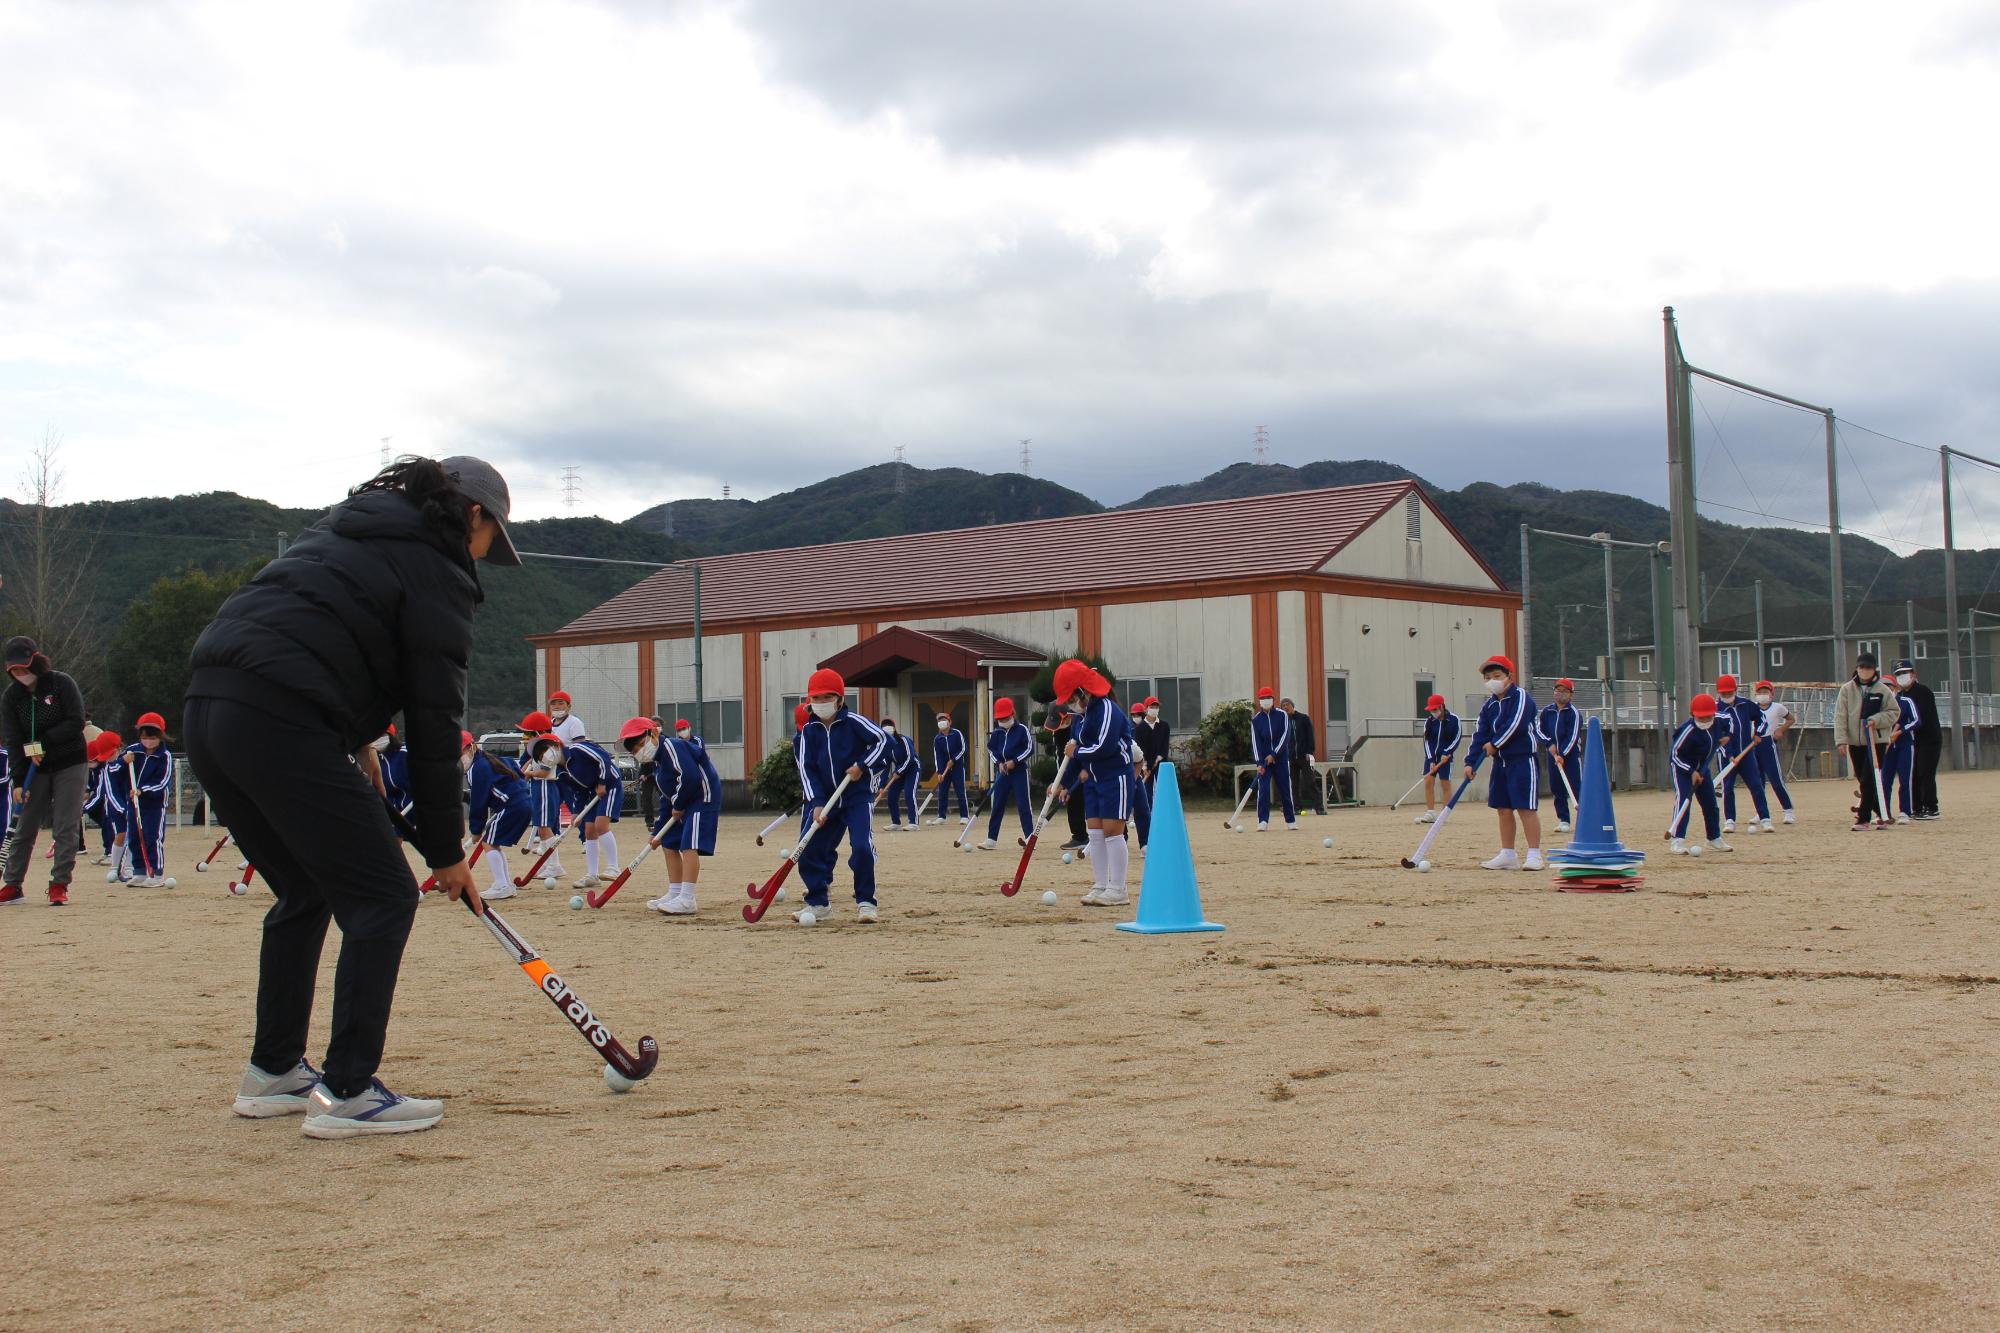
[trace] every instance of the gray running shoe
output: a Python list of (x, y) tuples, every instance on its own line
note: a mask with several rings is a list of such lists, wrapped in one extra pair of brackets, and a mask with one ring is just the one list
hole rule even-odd
[(442, 1121), (444, 1108), (442, 1101), (401, 1097), (389, 1090), (376, 1078), (364, 1092), (346, 1099), (336, 1098), (322, 1081), (309, 1093), (310, 1111), (303, 1125), (304, 1135), (319, 1139), (341, 1139), (366, 1135), (412, 1132), (430, 1128)]
[(308, 1095), (321, 1081), (322, 1073), (302, 1059), (292, 1071), (277, 1075), (267, 1074), (253, 1064), (247, 1066), (232, 1108), (235, 1114), (250, 1118), (266, 1118), (306, 1112), (308, 1105)]

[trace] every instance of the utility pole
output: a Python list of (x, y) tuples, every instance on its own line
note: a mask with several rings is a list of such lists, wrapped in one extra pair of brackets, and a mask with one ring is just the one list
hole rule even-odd
[(1845, 589), (1842, 558), (1838, 482), (1836, 418), (1831, 409), (1823, 409), (1824, 421), (1827, 477), (1830, 554), (1831, 607), (1834, 632), (1833, 645), (1833, 671), (1837, 675), (1846, 663), (1846, 632)]
[(1602, 543), (1606, 623), (1606, 657), (1602, 681), (1606, 710), (1607, 766), (1614, 780), (1619, 771), (1618, 752), (1616, 742), (1617, 730), (1615, 611), (1615, 591), (1612, 538), (1608, 532), (1592, 533), (1592, 539)]
[(1530, 526), (1523, 522), (1520, 526), (1521, 606), (1520, 660), (1517, 664), (1517, 679), (1525, 681), (1531, 679), (1529, 668), (1531, 655), (1532, 619), (1530, 613)]
[(1668, 440), (1671, 565), (1673, 589), (1672, 632), (1676, 689), (1693, 689), (1700, 676), (1700, 647), (1698, 629), (1700, 618), (1695, 472), (1690, 413), (1690, 373), (1680, 345), (1673, 307), (1663, 308)]
[(1951, 449), (1940, 447), (1942, 498), (1945, 589), (1945, 622), (1948, 651), (1948, 669), (1951, 680), (1951, 748), (1953, 769), (1963, 771), (1967, 764), (1967, 752), (1961, 700), (1964, 688), (1958, 644), (1958, 611), (1953, 509), (1951, 493)]
[(1753, 583), (1755, 626), (1755, 654), (1757, 678), (1762, 679), (1767, 674), (1763, 595), (1762, 590), (1763, 582), (1760, 578)]

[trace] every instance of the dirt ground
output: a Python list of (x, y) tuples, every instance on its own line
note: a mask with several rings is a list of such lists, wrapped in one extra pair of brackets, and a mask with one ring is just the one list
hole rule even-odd
[(1206, 909), (1227, 934), (1138, 938), (1111, 929), (1127, 912), (1078, 906), (1086, 878), (1045, 850), (1020, 898), (998, 895), (1009, 853), (952, 854), (949, 827), (883, 841), (883, 923), (742, 923), (743, 885), (774, 867), (748, 816), (726, 820), (696, 920), (671, 922), (642, 910), (657, 884), (635, 884), (601, 912), (567, 910), (571, 889), (527, 891), (501, 909), (625, 1040), (661, 1038), (659, 1072), (632, 1095), (610, 1094), (588, 1049), (460, 907), (428, 902), (411, 940), (383, 1077), (400, 1091), (449, 1099), (445, 1124), (428, 1133), (329, 1144), (302, 1139), (297, 1118), (246, 1122), (227, 1110), (248, 1050), (262, 894), (230, 898), (224, 874), (192, 875), (193, 835), (169, 849), (183, 886), (153, 893), (84, 882), (69, 909), (0, 909), (12, 1002), (0, 1034), (0, 1176), (16, 1209), (0, 1254), (4, 1328), (322, 1327), (1115, 1328), (1993, 1326), (2000, 1323), (2000, 927), (1991, 862), (2000, 775), (1946, 776), (1943, 823), (1850, 835), (1834, 783), (1798, 786), (1802, 823), (1695, 863), (1663, 855), (1667, 798), (1646, 792), (1618, 800), (1625, 839), (1653, 855), (1640, 893), (1562, 895), (1545, 874), (1479, 872), (1494, 838), (1485, 809), (1464, 808), (1440, 839), (1436, 873), (1397, 869), (1420, 829), (1382, 808), (1305, 818), (1303, 832), (1224, 836), (1219, 812), (1189, 816)]

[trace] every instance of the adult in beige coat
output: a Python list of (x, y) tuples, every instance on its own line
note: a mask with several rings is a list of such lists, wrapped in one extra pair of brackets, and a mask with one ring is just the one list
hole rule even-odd
[(1857, 654), (1854, 674), (1839, 689), (1834, 708), (1833, 723), (1835, 745), (1846, 759), (1861, 791), (1852, 830), (1861, 831), (1870, 827), (1887, 828), (1891, 826), (1880, 807), (1879, 754), (1896, 725), (1897, 708), (1879, 677), (1877, 658), (1872, 653)]

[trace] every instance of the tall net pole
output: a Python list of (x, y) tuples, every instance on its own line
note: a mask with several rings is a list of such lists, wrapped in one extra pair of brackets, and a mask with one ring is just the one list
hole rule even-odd
[(1951, 449), (1940, 447), (1945, 589), (1945, 623), (1949, 672), (1951, 679), (1951, 743), (1953, 768), (1962, 771), (1967, 767), (1967, 751), (1961, 699), (1964, 684), (1958, 645), (1958, 607), (1953, 508), (1951, 490)]
[(1673, 697), (1682, 697), (1683, 683), (1690, 693), (1701, 676), (1698, 624), (1700, 602), (1695, 507), (1695, 464), (1691, 430), (1689, 371), (1680, 345), (1673, 307), (1663, 310), (1666, 375), (1672, 596), (1671, 643), (1659, 645), (1662, 671), (1672, 670), (1666, 684)]
[(1835, 414), (1830, 409), (1824, 409), (1827, 474), (1830, 575), (1830, 593), (1833, 629), (1833, 650), (1832, 665), (1836, 673), (1846, 660), (1846, 637), (1845, 588), (1842, 555)]

